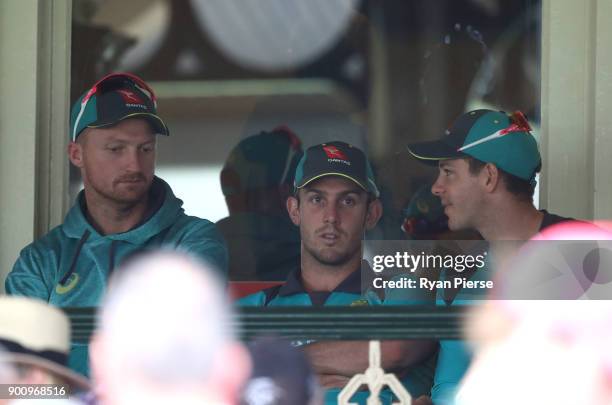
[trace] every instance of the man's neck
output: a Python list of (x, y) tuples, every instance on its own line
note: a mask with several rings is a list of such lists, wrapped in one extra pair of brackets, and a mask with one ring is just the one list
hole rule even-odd
[(331, 292), (349, 276), (353, 272), (359, 269), (361, 264), (361, 258), (359, 254), (342, 265), (326, 265), (321, 263), (302, 249), (301, 270), (301, 275), (303, 286), (307, 292)]
[(477, 229), (481, 234), (485, 240), (491, 241), (500, 240), (527, 240), (534, 236), (539, 231), (543, 218), (544, 214), (536, 209), (530, 202), (520, 202), (507, 200), (501, 204), (490, 205), (495, 207), (495, 212), (491, 212), (487, 214), (483, 215), (483, 222)]
[(87, 219), (91, 224), (100, 234), (105, 235), (127, 232), (142, 222), (148, 211), (149, 206), (148, 197), (134, 204), (118, 204), (110, 201), (94, 193), (85, 190), (85, 199), (87, 206)]

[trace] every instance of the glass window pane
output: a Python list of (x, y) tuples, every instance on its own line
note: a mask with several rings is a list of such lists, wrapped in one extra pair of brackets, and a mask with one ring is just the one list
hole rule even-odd
[[(439, 138), (456, 116), (465, 111), (481, 107), (526, 113), (537, 137), (540, 114), (540, 2), (536, 0), (415, 0), (405, 1), (343, 0), (276, 1), (258, 2), (190, 0), (108, 1), (74, 0), (73, 9), (71, 102), (99, 78), (112, 71), (130, 71), (144, 78), (159, 94), (159, 111), (170, 127), (171, 137), (159, 140), (157, 172), (184, 202), (187, 213), (220, 222), (231, 249), (231, 281), (283, 281), (289, 270), (299, 266), (299, 235), (286, 214), (284, 201), (291, 188), (293, 148), (267, 140), (252, 146), (239, 143), (259, 133), (285, 125), (301, 140), (301, 149), (330, 140), (343, 140), (366, 150), (372, 162), (385, 211), (377, 227), (365, 237), (371, 239), (394, 240), (418, 237), (413, 229), (401, 228), (410, 218), (410, 202), (418, 192), (426, 192), (437, 171), (414, 160), (406, 150), (407, 143)], [(71, 168), (71, 196), (80, 189), (79, 173)], [(461, 234), (447, 237), (468, 238), (477, 235)]]

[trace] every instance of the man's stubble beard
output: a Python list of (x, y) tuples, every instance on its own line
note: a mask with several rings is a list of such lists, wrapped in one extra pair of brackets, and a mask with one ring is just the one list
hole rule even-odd
[(120, 206), (125, 209), (128, 209), (148, 200), (148, 196), (153, 182), (152, 179), (143, 189), (143, 191), (137, 195), (128, 197), (119, 192), (114, 192), (116, 189), (114, 181), (111, 185), (111, 190), (107, 191), (90, 181), (87, 181), (86, 186), (93, 190), (100, 198), (114, 205)]
[(308, 245), (304, 244), (304, 249), (318, 262), (323, 265), (328, 266), (335, 267), (339, 267), (347, 263), (354, 258), (356, 254), (361, 255), (361, 244), (358, 245), (354, 250), (338, 254), (334, 254), (334, 257), (330, 258), (327, 258), (322, 254), (313, 249), (311, 249)]

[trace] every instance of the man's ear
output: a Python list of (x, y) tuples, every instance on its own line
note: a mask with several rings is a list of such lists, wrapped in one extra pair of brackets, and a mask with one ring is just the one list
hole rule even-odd
[(368, 204), (368, 209), (366, 215), (366, 219), (365, 223), (366, 227), (366, 230), (370, 230), (375, 227), (382, 215), (383, 209), (380, 199), (376, 199)]
[(299, 206), (299, 202), (297, 198), (293, 196), (289, 196), (286, 201), (287, 209), (290, 218), (294, 225), (298, 226), (300, 225)]
[(487, 163), (482, 170), (480, 174), (484, 176), (482, 180), (486, 191), (491, 192), (497, 188), (500, 181), (500, 176), (499, 169), (495, 165), (491, 163)]
[(83, 146), (77, 142), (71, 141), (68, 146), (68, 155), (70, 162), (74, 165), (79, 168), (83, 167)]

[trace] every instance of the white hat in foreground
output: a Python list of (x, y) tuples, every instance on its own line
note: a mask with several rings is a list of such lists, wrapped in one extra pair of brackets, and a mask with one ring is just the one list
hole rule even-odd
[(88, 390), (90, 386), (85, 378), (72, 371), (66, 366), (70, 347), (70, 324), (66, 315), (60, 310), (40, 300), (22, 297), (0, 296), (0, 347), (4, 350), (0, 351), (0, 362), (9, 362), (37, 366), (47, 370), (66, 380), (74, 390)]

